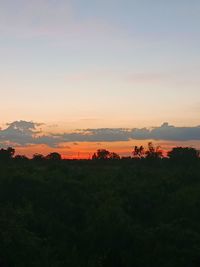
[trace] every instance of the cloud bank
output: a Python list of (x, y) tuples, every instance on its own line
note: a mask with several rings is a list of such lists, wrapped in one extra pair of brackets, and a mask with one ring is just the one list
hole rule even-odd
[(5, 129), (0, 129), (0, 146), (26, 146), (43, 144), (52, 147), (59, 147), (61, 143), (78, 142), (115, 142), (119, 141), (142, 140), (154, 140), (177, 141), (188, 141), (193, 140), (200, 141), (200, 126), (192, 127), (178, 127), (170, 125), (167, 123), (163, 123), (160, 127), (146, 128), (109, 128), (87, 129), (82, 129), (76, 130), (72, 132), (60, 133), (53, 133), (43, 134), (40, 128), (42, 124), (28, 121), (24, 121), (16, 121), (9, 123)]

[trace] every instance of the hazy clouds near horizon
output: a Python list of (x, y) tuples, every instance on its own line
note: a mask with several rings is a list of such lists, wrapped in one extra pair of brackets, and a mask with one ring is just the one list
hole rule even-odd
[(42, 144), (52, 147), (57, 148), (61, 143), (78, 142), (115, 142), (135, 140), (153, 140), (174, 141), (181, 142), (193, 140), (200, 141), (200, 126), (192, 127), (178, 127), (170, 125), (167, 123), (163, 123), (160, 127), (144, 128), (108, 128), (86, 129), (82, 129), (76, 130), (69, 132), (59, 133), (52, 133), (44, 134), (40, 128), (41, 124), (32, 122), (24, 121), (14, 121), (16, 122), (9, 123), (6, 128), (0, 130), (0, 146), (26, 146)]

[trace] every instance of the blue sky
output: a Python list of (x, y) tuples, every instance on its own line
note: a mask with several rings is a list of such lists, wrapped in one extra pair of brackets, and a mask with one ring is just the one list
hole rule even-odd
[(196, 0), (136, 0), (119, 0), (90, 0), (57, 1), (47, 0), (0, 0), (0, 88), (1, 99), (0, 114), (0, 122), (4, 123), (22, 119), (61, 125), (60, 129), (96, 127), (127, 127), (158, 126), (166, 121), (179, 126), (200, 124), (199, 114), (200, 110), (200, 55), (199, 51), (200, 43), (200, 2)]

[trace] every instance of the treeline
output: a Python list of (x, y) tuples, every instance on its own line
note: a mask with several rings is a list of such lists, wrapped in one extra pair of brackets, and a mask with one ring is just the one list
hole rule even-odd
[(101, 156), (103, 151), (97, 151), (95, 160), (61, 160), (61, 157), (50, 154), (46, 157), (40, 155), (30, 160), (15, 155), (15, 151), (11, 148), (0, 150), (0, 267), (146, 267), (200, 267), (200, 162), (198, 152), (192, 148), (175, 148), (168, 154), (169, 158), (161, 157), (160, 148), (149, 148), (134, 147), (132, 158), (116, 159)]
[[(111, 152), (105, 149), (100, 149), (92, 155), (92, 160), (117, 160), (124, 159), (122, 160), (131, 159), (149, 159), (153, 160), (167, 158), (177, 161), (181, 160), (182, 161), (187, 161), (196, 160), (200, 158), (200, 154), (198, 150), (194, 148), (190, 147), (175, 147), (165, 155), (164, 154), (160, 146), (154, 146), (151, 141), (148, 144), (148, 148), (146, 149), (142, 146), (135, 146), (132, 152), (132, 156), (124, 157), (120, 157), (120, 155), (114, 152)], [(15, 155), (15, 149), (11, 147), (6, 148), (8, 149), (0, 149), (0, 160), (4, 161), (13, 159), (18, 160), (29, 160), (29, 158), (24, 155)], [(34, 154), (31, 160), (37, 161), (52, 160), (57, 161), (62, 160), (61, 155), (57, 152), (53, 152), (45, 156), (38, 153)]]
[[(8, 149), (0, 149), (0, 161), (6, 161), (14, 159), (15, 160), (29, 160), (29, 158), (24, 155), (15, 155), (15, 149), (11, 147), (6, 148)], [(54, 153), (51, 153), (46, 156), (45, 156), (41, 154), (37, 153), (33, 155), (32, 160), (36, 161), (47, 160), (60, 160), (62, 159), (60, 154), (56, 152), (52, 152)]]

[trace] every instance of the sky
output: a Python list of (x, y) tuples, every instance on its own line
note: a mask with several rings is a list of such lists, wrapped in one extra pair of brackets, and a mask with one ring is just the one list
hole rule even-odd
[[(0, 113), (0, 146), (14, 145), (22, 152), (28, 154), (32, 153), (38, 149), (45, 152), (58, 148), (58, 144), (54, 145), (45, 139), (44, 142), (17, 142), (24, 138), (23, 134), (31, 121), (35, 128), (29, 128), (30, 131), (39, 131), (38, 135), (47, 137), (82, 130), (81, 135), (85, 135), (85, 129), (89, 129), (89, 134), (93, 134), (100, 129), (148, 129), (156, 127), (161, 128), (166, 121), (180, 133), (176, 136), (146, 136), (139, 140), (132, 136), (127, 139), (126, 133), (121, 133), (125, 140), (118, 139), (112, 132), (109, 138), (102, 141), (100, 137), (92, 141), (86, 138), (71, 141), (79, 144), (69, 144), (71, 140), (64, 138), (62, 146), (62, 153), (72, 157), (80, 151), (88, 156), (96, 148), (105, 146), (125, 154), (130, 150), (133, 143), (148, 141), (150, 137), (169, 147), (175, 141), (198, 145), (198, 125), (200, 125), (200, 55), (199, 51), (200, 43), (200, 0), (195, 0), (70, 0), (0, 0), (0, 94), (1, 98)], [(15, 128), (12, 136), (6, 134), (5, 129), (12, 130), (12, 124)], [(190, 130), (186, 140), (184, 127)], [(197, 137), (191, 134), (192, 130), (197, 131)], [(33, 137), (36, 133), (28, 132)]]

